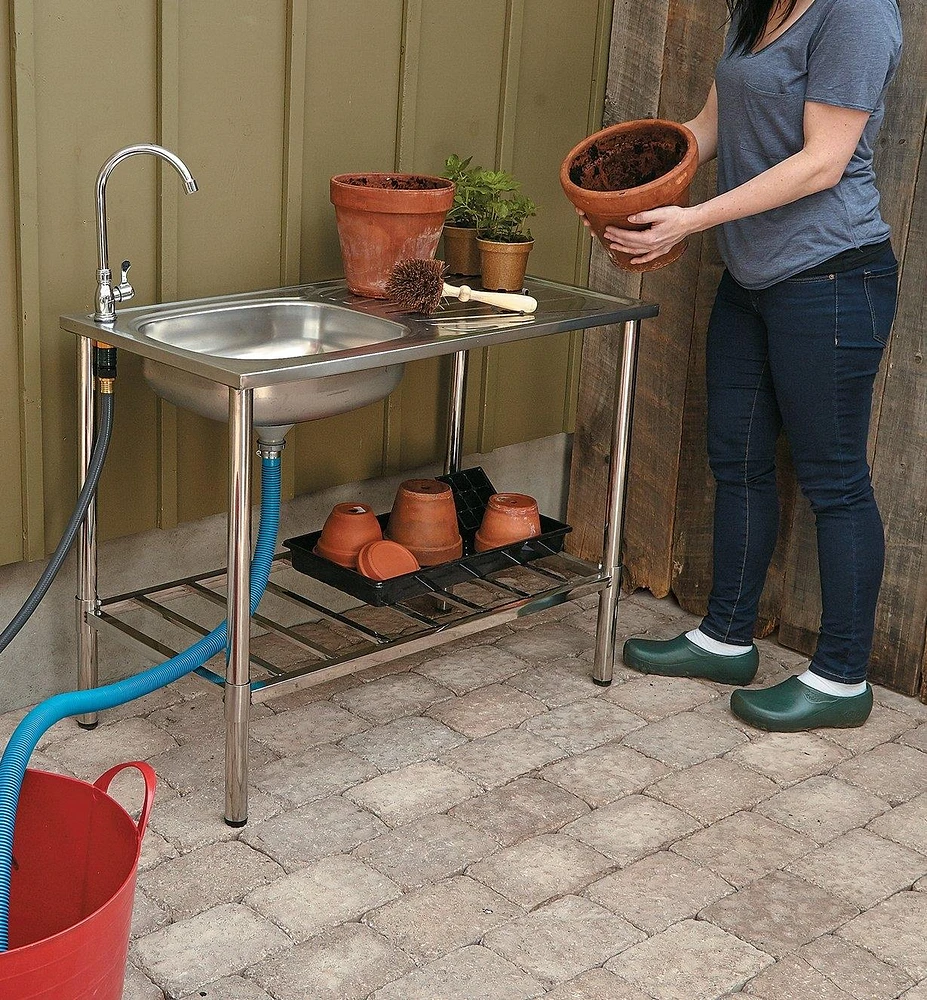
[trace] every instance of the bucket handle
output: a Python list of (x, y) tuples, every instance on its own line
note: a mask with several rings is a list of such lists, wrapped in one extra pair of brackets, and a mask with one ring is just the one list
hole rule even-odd
[(149, 764), (143, 761), (134, 761), (116, 765), (107, 771), (94, 782), (94, 787), (107, 792), (111, 782), (115, 776), (124, 770), (131, 767), (137, 769), (142, 775), (145, 786), (145, 795), (137, 825), (138, 837), (140, 842), (144, 835), (153, 803), (157, 780), (155, 771)]

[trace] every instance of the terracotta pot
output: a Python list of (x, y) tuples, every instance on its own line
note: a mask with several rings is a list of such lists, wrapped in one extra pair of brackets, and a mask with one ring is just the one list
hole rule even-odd
[(357, 571), (363, 575), (374, 580), (385, 580), (417, 571), (421, 568), (416, 558), (408, 549), (396, 542), (384, 539), (370, 542), (360, 550), (357, 560)]
[(668, 205), (688, 206), (689, 187), (698, 166), (698, 147), (694, 134), (683, 125), (671, 121), (646, 119), (614, 125), (589, 136), (571, 150), (561, 165), (560, 174), (561, 185), (570, 201), (585, 214), (594, 233), (614, 263), (625, 270), (637, 272), (655, 270), (678, 259), (685, 250), (687, 241), (683, 240), (655, 260), (642, 264), (630, 264), (632, 255), (612, 251), (603, 238), (605, 226), (639, 230), (647, 227), (628, 223), (628, 216), (645, 210)]
[(534, 244), (534, 240), (517, 243), (508, 243), (477, 239), (481, 257), (482, 286), (487, 290), (500, 291), (522, 291), (528, 256)]
[(534, 498), (523, 494), (513, 493), (497, 493), (489, 497), (480, 527), (477, 531), (474, 539), (476, 551), (484, 551), (538, 536), (541, 532), (538, 504)]
[(400, 543), (410, 550), (422, 566), (430, 566), (458, 558), (462, 555), (462, 540), (458, 527), (455, 502), (450, 486), (433, 479), (407, 480), (399, 486), (385, 532), (387, 538)]
[(444, 257), (448, 274), (468, 276), (480, 275), (481, 271), (480, 251), (477, 242), (477, 230), (473, 227), (462, 227), (445, 225), (443, 230), (444, 244)]
[(355, 568), (359, 551), (370, 542), (382, 538), (382, 532), (374, 511), (367, 504), (346, 502), (335, 505), (328, 517), (313, 551), (324, 558), (345, 567)]
[(396, 262), (409, 258), (432, 258), (437, 247), (445, 216), (453, 201), (454, 183), (445, 178), (423, 175), (391, 173), (338, 174), (330, 179), (330, 195), (335, 211), (345, 275), (350, 290), (357, 295), (386, 299), (386, 282)]

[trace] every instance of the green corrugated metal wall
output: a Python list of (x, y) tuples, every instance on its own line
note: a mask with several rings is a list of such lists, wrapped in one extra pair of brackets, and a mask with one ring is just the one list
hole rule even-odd
[[(184, 198), (174, 176), (150, 158), (131, 159), (115, 173), (107, 190), (112, 261), (131, 258), (138, 303), (298, 283), (340, 274), (340, 260), (327, 183), (331, 173), (352, 170), (438, 171), (451, 151), (512, 170), (541, 208), (530, 272), (568, 282), (585, 275), (587, 246), (572, 210), (559, 191), (557, 167), (567, 149), (600, 123), (612, 0), (337, 0), (162, 0), (140, 1), (9, 0), (0, 14), (0, 431), (0, 564), (40, 557), (54, 544), (72, 505), (75, 487), (75, 353), (73, 337), (58, 330), (57, 315), (91, 308), (95, 265), (93, 182), (108, 154), (134, 141), (158, 141), (182, 155), (200, 182), (199, 194)], [(117, 391), (117, 427), (99, 501), (102, 538), (201, 517), (225, 509), (225, 428), (162, 403), (144, 386), (136, 359), (122, 356)], [(410, 364), (401, 388), (383, 404), (295, 429), (285, 456), (285, 488), (291, 495), (437, 460), (443, 451), (448, 361)], [(568, 429), (573, 415), (578, 334), (473, 353), (468, 388), (466, 448), (484, 450)]]

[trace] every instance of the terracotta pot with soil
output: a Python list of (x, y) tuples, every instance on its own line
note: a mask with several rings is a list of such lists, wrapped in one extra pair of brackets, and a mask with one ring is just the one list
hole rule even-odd
[(330, 181), (330, 197), (334, 206), (345, 275), (350, 290), (356, 294), (376, 298), (387, 298), (385, 287), (391, 271), (398, 261), (410, 258), (433, 258), (440, 238), (445, 216), (453, 201), (454, 185), (449, 179), (434, 176), (393, 173), (336, 174)]
[(639, 230), (647, 227), (628, 223), (628, 216), (650, 209), (670, 205), (687, 206), (689, 202), (689, 187), (698, 166), (698, 147), (694, 134), (683, 125), (671, 121), (646, 119), (614, 125), (589, 136), (571, 150), (561, 165), (560, 176), (561, 185), (570, 201), (585, 214), (594, 233), (614, 263), (627, 271), (651, 271), (677, 260), (685, 250), (687, 241), (683, 240), (655, 260), (642, 264), (630, 264), (631, 255), (612, 251), (603, 236), (606, 226)]

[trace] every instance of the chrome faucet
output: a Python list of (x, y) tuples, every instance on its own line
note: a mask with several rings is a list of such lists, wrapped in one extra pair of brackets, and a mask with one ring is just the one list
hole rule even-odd
[(113, 154), (102, 167), (96, 180), (96, 213), (98, 256), (97, 285), (93, 319), (98, 322), (111, 323), (115, 322), (115, 303), (129, 300), (134, 294), (134, 289), (128, 281), (128, 271), (131, 265), (127, 259), (122, 262), (120, 283), (114, 287), (112, 281), (112, 274), (109, 268), (105, 194), (107, 181), (114, 168), (121, 162), (131, 156), (146, 153), (155, 155), (172, 164), (183, 179), (185, 191), (191, 194), (197, 191), (197, 184), (190, 171), (180, 158), (163, 147), (147, 142), (126, 147)]

